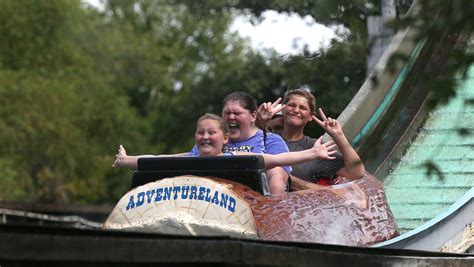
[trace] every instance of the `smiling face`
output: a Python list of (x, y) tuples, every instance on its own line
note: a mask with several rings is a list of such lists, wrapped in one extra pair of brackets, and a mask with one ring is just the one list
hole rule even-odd
[(222, 114), (223, 119), (229, 124), (230, 129), (229, 136), (230, 140), (235, 141), (241, 141), (246, 139), (252, 136), (252, 130), (255, 126), (256, 116), (256, 112), (251, 112), (243, 107), (238, 100), (230, 100), (225, 103)]
[(294, 95), (290, 97), (285, 105), (283, 112), (285, 124), (292, 126), (299, 127), (304, 127), (308, 122), (312, 120), (312, 114), (309, 102), (304, 96)]
[(223, 146), (228, 142), (228, 134), (225, 133), (221, 127), (220, 122), (214, 119), (206, 118), (199, 121), (196, 128), (195, 137), (195, 142), (199, 152), (199, 156), (217, 156), (221, 154), (223, 150)]

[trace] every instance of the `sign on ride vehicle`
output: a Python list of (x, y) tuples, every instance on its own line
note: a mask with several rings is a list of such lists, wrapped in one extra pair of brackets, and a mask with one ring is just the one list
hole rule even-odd
[(236, 208), (236, 199), (224, 193), (220, 193), (219, 191), (214, 191), (212, 188), (200, 186), (201, 187), (185, 185), (177, 186), (161, 187), (154, 189), (138, 192), (135, 196), (135, 194), (130, 195), (129, 201), (126, 207), (126, 212), (140, 206), (150, 204), (154, 202), (177, 200), (190, 200), (205, 201), (229, 210), (231, 212), (235, 212)]
[(172, 234), (207, 235), (222, 235), (256, 237), (257, 233), (253, 216), (249, 204), (228, 188), (232, 185), (217, 182), (208, 178), (193, 176), (177, 176), (179, 177), (168, 178), (153, 182), (137, 187), (124, 195), (110, 215), (104, 225), (105, 229), (124, 229), (136, 231), (154, 232)]

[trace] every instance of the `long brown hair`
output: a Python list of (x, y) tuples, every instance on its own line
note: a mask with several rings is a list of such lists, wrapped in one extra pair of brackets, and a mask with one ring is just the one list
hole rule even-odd
[(231, 93), (225, 97), (223, 101), (223, 105), (224, 105), (229, 101), (237, 101), (239, 102), (241, 107), (247, 110), (251, 113), (256, 112), (257, 110), (257, 106), (255, 98), (249, 94), (245, 92), (243, 92), (237, 91), (239, 92), (235, 92)]

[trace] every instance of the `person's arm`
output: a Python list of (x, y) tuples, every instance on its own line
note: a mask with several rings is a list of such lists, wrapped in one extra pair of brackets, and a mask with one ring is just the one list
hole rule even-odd
[(331, 141), (322, 144), (322, 136), (316, 140), (316, 141), (313, 147), (309, 149), (299, 151), (289, 152), (278, 154), (263, 154), (266, 169), (270, 169), (278, 166), (282, 166), (293, 165), (307, 161), (317, 159), (336, 159), (332, 155), (337, 152), (333, 149), (337, 146)]
[(144, 157), (156, 157), (175, 156), (187, 156), (190, 154), (188, 153), (182, 153), (167, 155), (161, 154), (163, 155), (141, 155), (133, 156), (127, 155), (125, 148), (121, 145), (120, 145), (118, 150), (118, 154), (116, 154), (116, 159), (112, 166), (115, 167), (124, 167), (126, 168), (137, 169), (138, 159)]
[[(317, 139), (313, 147), (309, 149), (298, 151), (281, 153), (279, 154), (258, 154), (263, 156), (265, 165), (265, 169), (269, 170), (270, 169), (280, 166), (284, 166), (293, 165), (307, 161), (317, 159), (327, 159), (331, 160), (336, 158), (332, 155), (337, 152), (334, 149), (336, 146), (332, 140), (323, 144), (322, 141), (322, 136)], [(239, 155), (247, 155), (251, 154), (254, 155), (254, 153), (244, 152), (238, 152)]]
[(285, 169), (281, 167), (275, 167), (271, 169), (268, 169), (266, 172), (268, 180), (269, 190), (272, 195), (280, 195), (285, 193), (289, 175)]
[(343, 132), (341, 125), (336, 120), (331, 118), (327, 118), (320, 107), (318, 110), (322, 120), (313, 115), (313, 120), (317, 123), (325, 130), (335, 143), (339, 149), (342, 155), (344, 162), (344, 167), (336, 173), (340, 176), (344, 176), (350, 180), (355, 180), (365, 176), (365, 168), (360, 157), (349, 142)]
[(291, 179), (291, 185), (290, 187), (291, 191), (296, 191), (310, 189), (321, 189), (325, 187), (314, 183), (309, 182), (299, 178), (293, 175), (290, 175)]

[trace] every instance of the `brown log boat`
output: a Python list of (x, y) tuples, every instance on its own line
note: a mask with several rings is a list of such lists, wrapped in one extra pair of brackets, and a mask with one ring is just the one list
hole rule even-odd
[(131, 190), (122, 197), (104, 224), (104, 229), (119, 229), (127, 231), (149, 232), (167, 234), (208, 236), (213, 235), (279, 241), (306, 242), (358, 246), (366, 246), (390, 239), (398, 235), (397, 228), (386, 199), (382, 183), (369, 174), (358, 180), (341, 184), (291, 192), (280, 196), (272, 196), (268, 194), (263, 158), (259, 156), (231, 156), (227, 157), (192, 158), (145, 158), (139, 160), (138, 169), (134, 174)]

